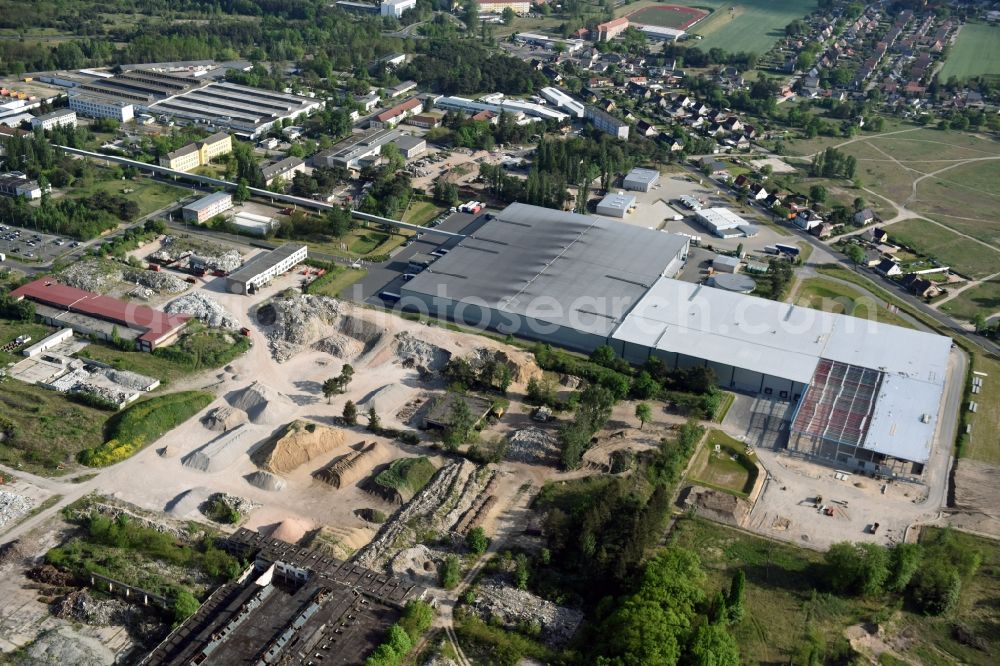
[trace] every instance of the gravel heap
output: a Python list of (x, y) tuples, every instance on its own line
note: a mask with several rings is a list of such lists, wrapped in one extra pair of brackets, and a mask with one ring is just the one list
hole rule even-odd
[(480, 583), (476, 592), (476, 600), (472, 607), (473, 611), (487, 622), (496, 621), (508, 627), (516, 627), (525, 623), (530, 624), (537, 623), (540, 627), (539, 640), (553, 647), (559, 647), (568, 643), (577, 631), (583, 619), (583, 613), (577, 610), (557, 605), (526, 591), (509, 586), (495, 578), (487, 578)]
[(404, 331), (396, 335), (396, 343), (395, 352), (397, 357), (402, 363), (404, 367), (423, 369), (432, 372), (438, 372), (446, 366), (452, 355), (449, 351), (419, 339)]
[(239, 322), (234, 315), (227, 310), (217, 301), (213, 298), (200, 292), (195, 292), (180, 297), (167, 304), (163, 310), (169, 314), (184, 314), (191, 315), (207, 325), (212, 327), (232, 330), (236, 330), (240, 327)]
[(33, 506), (32, 500), (23, 496), (4, 491), (0, 491), (0, 527), (13, 522), (29, 512)]
[(213, 409), (202, 418), (203, 425), (210, 430), (224, 432), (239, 426), (247, 421), (247, 416), (245, 412), (236, 408), (227, 406), (221, 406)]
[(286, 421), (287, 414), (294, 410), (295, 405), (287, 396), (260, 382), (255, 381), (249, 386), (230, 396), (230, 402), (232, 406), (245, 412), (252, 423), (263, 425), (275, 425)]
[(547, 431), (536, 427), (529, 427), (513, 432), (509, 437), (509, 443), (506, 456), (508, 460), (527, 463), (544, 465), (557, 463), (560, 458), (560, 448), (554, 435)]
[(244, 477), (249, 484), (261, 489), (269, 491), (278, 491), (283, 490), (286, 486), (286, 481), (278, 476), (266, 471), (259, 470)]
[(337, 300), (323, 296), (307, 295), (294, 295), (287, 298), (277, 298), (266, 306), (273, 310), (274, 320), (266, 334), (273, 357), (280, 362), (287, 360), (328, 331), (327, 327), (335, 323), (340, 309), (340, 304)]

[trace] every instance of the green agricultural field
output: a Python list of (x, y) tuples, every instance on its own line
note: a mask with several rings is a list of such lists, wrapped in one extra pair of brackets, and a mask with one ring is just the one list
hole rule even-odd
[(824, 277), (808, 278), (802, 282), (794, 297), (797, 305), (808, 307), (819, 310), (841, 314), (849, 314), (856, 317), (908, 328), (913, 328), (912, 324), (898, 315), (878, 305), (863, 293), (852, 287)]
[(784, 33), (784, 27), (795, 19), (804, 17), (817, 7), (815, 0), (742, 0), (735, 2), (723, 2), (719, 0), (700, 0), (688, 3), (677, 3), (701, 7), (710, 7), (715, 10), (711, 15), (693, 27), (690, 32), (703, 36), (703, 40), (691, 43), (701, 49), (720, 48), (729, 52), (749, 51), (762, 55), (769, 50)]
[(951, 267), (958, 272), (973, 278), (982, 278), (995, 273), (1000, 262), (1000, 251), (994, 250), (982, 244), (959, 235), (942, 226), (923, 219), (909, 219), (890, 225), (887, 229), (890, 241), (906, 245)]
[(955, 317), (972, 321), (977, 314), (981, 314), (988, 319), (1000, 311), (1000, 280), (994, 279), (962, 291), (955, 297), (941, 304), (939, 309)]
[(953, 76), (962, 79), (981, 75), (1000, 76), (1000, 27), (981, 24), (969, 23), (961, 28), (957, 41), (951, 50), (940, 72), (940, 80), (946, 80)]

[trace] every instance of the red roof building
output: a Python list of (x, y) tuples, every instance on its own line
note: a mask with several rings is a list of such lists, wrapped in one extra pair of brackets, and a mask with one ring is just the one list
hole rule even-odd
[(377, 115), (370, 125), (380, 127), (393, 127), (405, 118), (422, 109), (423, 103), (418, 97), (413, 97)]
[(596, 28), (598, 35), (598, 41), (607, 42), (625, 31), (629, 26), (629, 20), (623, 16), (604, 23), (597, 25)]
[[(128, 329), (137, 333), (135, 339), (138, 348), (146, 352), (173, 342), (191, 317), (187, 315), (171, 315), (149, 307), (86, 291), (58, 283), (54, 278), (45, 277), (24, 285), (11, 292), (11, 296), (18, 300), (25, 298), (56, 311), (75, 314)], [(96, 327), (89, 326), (75, 318), (69, 320), (57, 318), (61, 312), (39, 312), (39, 316), (45, 319), (52, 319), (54, 324), (73, 328), (82, 334), (95, 334), (110, 339), (110, 335)]]

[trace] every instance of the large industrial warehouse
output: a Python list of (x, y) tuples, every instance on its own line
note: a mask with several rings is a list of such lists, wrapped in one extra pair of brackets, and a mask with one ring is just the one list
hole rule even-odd
[(472, 325), (513, 333), (575, 349), (588, 351), (604, 343), (632, 306), (661, 276), (675, 276), (687, 258), (688, 238), (629, 226), (606, 219), (513, 203), (403, 286), (401, 305)]
[(591, 217), (515, 203), (496, 215), (401, 288), (401, 306), (470, 325), (480, 326), (585, 352), (608, 343), (624, 358), (638, 364), (655, 355), (672, 368), (712, 367), (721, 388), (788, 401), (793, 407), (788, 447), (805, 455), (826, 459), (842, 467), (918, 480), (931, 454), (949, 364), (950, 338), (792, 305), (673, 279), (687, 259), (687, 238)]

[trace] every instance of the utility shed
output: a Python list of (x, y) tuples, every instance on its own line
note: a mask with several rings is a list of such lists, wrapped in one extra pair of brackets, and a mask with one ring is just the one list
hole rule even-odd
[(496, 330), (588, 352), (603, 343), (632, 306), (659, 277), (677, 275), (688, 255), (688, 238), (654, 231), (597, 217), (514, 203), (493, 217), (401, 288), (401, 306), (468, 325)]
[(636, 206), (636, 196), (619, 192), (617, 193), (609, 193), (596, 205), (596, 212), (600, 215), (604, 215), (609, 217), (624, 218), (629, 211)]
[(659, 181), (660, 175), (659, 171), (652, 169), (634, 168), (623, 178), (623, 187), (627, 190), (649, 192), (655, 184)]

